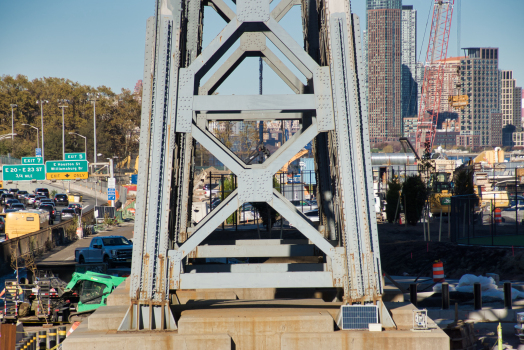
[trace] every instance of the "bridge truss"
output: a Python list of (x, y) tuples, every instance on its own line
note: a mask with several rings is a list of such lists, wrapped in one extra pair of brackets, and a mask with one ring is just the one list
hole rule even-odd
[[(157, 0), (155, 16), (148, 19), (144, 70), (139, 168), (131, 285), (131, 305), (119, 330), (152, 330), (177, 329), (169, 307), (169, 295), (180, 289), (217, 288), (290, 288), (339, 287), (344, 289), (344, 300), (349, 303), (380, 303), (382, 291), (381, 267), (374, 204), (366, 106), (362, 94), (363, 69), (361, 49), (359, 19), (351, 14), (348, 0), (281, 0), (271, 11), (270, 0), (236, 0), (236, 13), (222, 0)], [(222, 120), (247, 121), (274, 120), (300, 120), (301, 129), (261, 164), (246, 164), (214, 136), (208, 122)], [(202, 242), (241, 205), (247, 202), (266, 202), (283, 216), (305, 236), (301, 242), (272, 239)], [(190, 215), (195, 140), (199, 142), (238, 177), (238, 187), (221, 204), (196, 225), (192, 225)], [(273, 187), (273, 175), (310, 141), (313, 141), (320, 217), (320, 231)], [(212, 94), (245, 58), (254, 56), (262, 58), (295, 93), (290, 95), (216, 95)], [(244, 257), (288, 257), (306, 255), (323, 256), (321, 264), (279, 264), (189, 265), (187, 258)], [(228, 23), (206, 48), (202, 49), (203, 6), (211, 7)], [(304, 46), (297, 43), (279, 22), (294, 5), (302, 7)], [(270, 41), (308, 80), (304, 85), (266, 44)], [(237, 40), (241, 44), (220, 66), (216, 65)], [(214, 67), (215, 71), (207, 81), (202, 78)]]

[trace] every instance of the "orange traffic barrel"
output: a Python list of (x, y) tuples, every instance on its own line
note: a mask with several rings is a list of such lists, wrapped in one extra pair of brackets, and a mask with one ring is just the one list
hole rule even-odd
[(494, 211), (494, 220), (496, 224), (502, 223), (502, 219), (501, 210), (500, 208), (496, 208)]
[(437, 261), (433, 263), (433, 281), (437, 283), (440, 282), (444, 282), (445, 280), (444, 270), (442, 261)]

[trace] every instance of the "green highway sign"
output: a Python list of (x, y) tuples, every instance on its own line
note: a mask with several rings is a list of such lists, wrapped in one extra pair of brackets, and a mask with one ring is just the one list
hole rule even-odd
[(3, 174), (3, 181), (20, 181), (41, 180), (45, 180), (46, 176), (45, 171), (43, 163), (42, 165), (4, 165), (2, 170)]
[(84, 153), (65, 153), (65, 160), (82, 160), (80, 161), (86, 160), (86, 154)]
[(21, 158), (22, 164), (43, 164), (43, 160), (42, 157), (23, 157)]
[(80, 172), (88, 172), (88, 162), (85, 160), (81, 160), (77, 161), (46, 161), (46, 173), (59, 173)]

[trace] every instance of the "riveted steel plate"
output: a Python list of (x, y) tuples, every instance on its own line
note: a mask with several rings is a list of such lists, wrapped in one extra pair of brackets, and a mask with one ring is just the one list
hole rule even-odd
[(240, 39), (240, 48), (244, 51), (262, 51), (266, 49), (266, 38), (263, 33), (251, 32), (247, 32), (242, 35)]
[(313, 76), (316, 101), (316, 113), (319, 132), (329, 131), (334, 129), (334, 121), (333, 102), (329, 67), (318, 67)]
[(270, 11), (269, 0), (237, 0), (237, 17), (240, 22), (264, 22), (270, 20)]
[(273, 186), (273, 179), (270, 172), (264, 169), (247, 169), (238, 174), (239, 196), (239, 202), (243, 203), (246, 202), (267, 202), (272, 200), (273, 192), (272, 190)]
[(191, 70), (182, 68), (179, 72), (179, 81), (178, 104), (177, 109), (178, 115), (176, 121), (176, 132), (182, 132), (187, 133), (191, 131), (193, 108), (194, 82), (194, 74)]

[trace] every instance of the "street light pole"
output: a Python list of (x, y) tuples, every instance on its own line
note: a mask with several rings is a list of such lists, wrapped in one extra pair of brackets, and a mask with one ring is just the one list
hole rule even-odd
[(21, 124), (24, 126), (28, 126), (32, 128), (36, 129), (37, 133), (37, 148), (39, 148), (39, 130), (38, 128), (28, 124)]
[(97, 161), (97, 148), (96, 129), (96, 101), (99, 100), (99, 94), (91, 93), (92, 94), (87, 94), (88, 96), (88, 100), (93, 102), (94, 108), (93, 120), (94, 126), (94, 163), (98, 162)]
[(12, 111), (12, 134), (11, 132), (12, 144), (14, 141), (14, 108), (18, 107), (17, 106), (16, 104), (10, 104)]
[(38, 104), (40, 104), (41, 108), (41, 124), (42, 136), (41, 134), (42, 140), (42, 151), (41, 149), (42, 155), (42, 162), (46, 161), (45, 160), (44, 154), (45, 156), (44, 149), (44, 129), (43, 110), (43, 105), (44, 103), (48, 103), (50, 101), (44, 100), (39, 100), (35, 102)]
[(81, 137), (84, 138), (85, 144), (85, 148), (86, 158), (87, 156), (87, 137), (84, 136), (74, 132), (69, 132), (70, 135), (76, 135)]
[(57, 106), (62, 109), (62, 138), (63, 154), (63, 158), (65, 161), (65, 125), (64, 112), (64, 108), (67, 108), (68, 106), (64, 104), (69, 102), (70, 101), (63, 99), (57, 101), (58, 103), (62, 103), (62, 105)]

